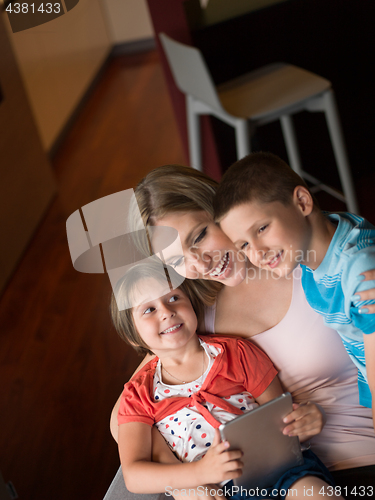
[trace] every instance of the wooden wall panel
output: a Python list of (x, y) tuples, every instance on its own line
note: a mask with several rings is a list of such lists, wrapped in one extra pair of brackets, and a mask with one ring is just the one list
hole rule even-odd
[[(80, 0), (77, 5), (65, 14), (49, 22), (18, 33), (11, 33), (8, 19), (4, 19), (9, 30), (9, 35), (24, 83), (44, 148), (48, 151), (53, 147), (61, 132), (108, 56), (112, 46), (104, 14), (101, 0)], [(73, 4), (71, 0), (69, 6), (66, 2), (67, 9)]]
[(3, 21), (0, 15), (0, 85), (3, 99), (0, 103), (0, 221), (1, 235), (0, 258), (0, 291), (3, 289), (39, 222), (55, 191), (55, 184), (48, 160), (41, 144), (31, 111)]

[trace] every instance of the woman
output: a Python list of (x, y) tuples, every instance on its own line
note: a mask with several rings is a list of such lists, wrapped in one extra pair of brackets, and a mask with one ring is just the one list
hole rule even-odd
[[(321, 433), (311, 438), (311, 448), (331, 471), (375, 464), (375, 437), (370, 409), (363, 408), (358, 404), (357, 372), (345, 351), (337, 333), (325, 326), (321, 317), (312, 310), (307, 303), (301, 286), (299, 268), (292, 277), (276, 279), (266, 271), (252, 267), (237, 251), (233, 244), (213, 221), (212, 202), (217, 183), (201, 173), (191, 168), (171, 165), (158, 168), (149, 173), (137, 187), (135, 193), (144, 224), (148, 226), (170, 226), (178, 231), (182, 247), (179, 253), (171, 247), (162, 252), (166, 262), (186, 277), (195, 280), (193, 284), (196, 291), (207, 302), (215, 303), (207, 312), (205, 320), (206, 331), (218, 334), (232, 333), (252, 340), (267, 353), (279, 371), (279, 376), (285, 389), (292, 393), (293, 399), (301, 405), (290, 415), (286, 432), (292, 435), (303, 425), (307, 437), (316, 433), (322, 425), (318, 404), (326, 413), (326, 423)], [(117, 431), (117, 404), (112, 413), (111, 429), (115, 436)], [(361, 294), (362, 301), (373, 296), (373, 290)], [(374, 278), (375, 272), (369, 272), (366, 279)]]

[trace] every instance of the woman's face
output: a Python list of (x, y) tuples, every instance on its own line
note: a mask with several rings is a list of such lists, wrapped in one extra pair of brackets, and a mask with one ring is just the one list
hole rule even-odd
[(178, 231), (181, 245), (173, 245), (164, 250), (163, 254), (166, 264), (172, 266), (180, 274), (191, 279), (203, 279), (217, 281), (229, 286), (236, 286), (244, 279), (246, 270), (246, 258), (234, 245), (215, 223), (207, 212), (202, 211), (183, 213), (172, 213), (159, 220), (155, 225), (172, 227)]

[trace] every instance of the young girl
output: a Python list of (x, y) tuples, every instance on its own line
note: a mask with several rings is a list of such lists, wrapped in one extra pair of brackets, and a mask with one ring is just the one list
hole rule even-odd
[[(268, 357), (249, 341), (237, 338), (196, 335), (198, 322), (203, 311), (203, 304), (193, 295), (185, 281), (174, 291), (169, 285), (174, 279), (174, 271), (168, 267), (169, 276), (160, 264), (152, 262), (135, 265), (118, 283), (111, 305), (113, 321), (120, 336), (141, 353), (151, 353), (156, 355), (125, 385), (118, 414), (119, 432), (119, 452), (126, 486), (130, 491), (140, 493), (163, 492), (225, 482), (240, 476), (242, 471), (241, 450), (228, 451), (229, 442), (220, 442), (218, 430), (220, 424), (273, 399), (283, 392), (274, 367)], [(291, 490), (290, 496), (303, 498), (308, 487), (312, 498), (320, 498), (332, 490), (327, 486), (334, 483), (327, 469), (311, 451), (304, 451), (304, 465), (289, 470), (260, 498), (288, 498), (287, 490)], [(173, 464), (152, 463), (151, 429), (155, 425), (181, 462)], [(231, 498), (229, 486), (233, 483), (227, 483), (225, 492)]]

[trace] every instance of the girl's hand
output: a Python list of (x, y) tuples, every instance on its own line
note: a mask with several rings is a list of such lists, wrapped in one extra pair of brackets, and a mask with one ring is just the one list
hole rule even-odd
[(221, 443), (219, 430), (215, 428), (215, 438), (210, 448), (206, 454), (197, 464), (201, 479), (199, 482), (202, 484), (216, 484), (223, 481), (239, 477), (242, 475), (242, 470), (243, 464), (240, 460), (242, 456), (242, 452), (238, 450), (227, 451), (230, 445), (227, 441)]
[[(354, 294), (359, 296), (361, 301), (370, 300), (374, 300), (375, 298), (375, 288), (364, 291)], [(361, 274), (365, 277), (365, 281), (374, 280), (375, 280), (375, 270), (371, 270), (363, 273)], [(364, 313), (367, 314), (367, 313), (371, 314), (375, 313), (375, 304), (370, 304), (372, 305), (366, 305), (362, 308), (369, 310)]]
[(305, 441), (317, 434), (320, 433), (324, 426), (326, 419), (324, 411), (318, 404), (308, 402), (305, 404), (293, 404), (293, 411), (284, 418), (283, 422), (289, 424), (284, 428), (283, 433), (285, 435), (294, 436), (298, 436), (301, 442)]

